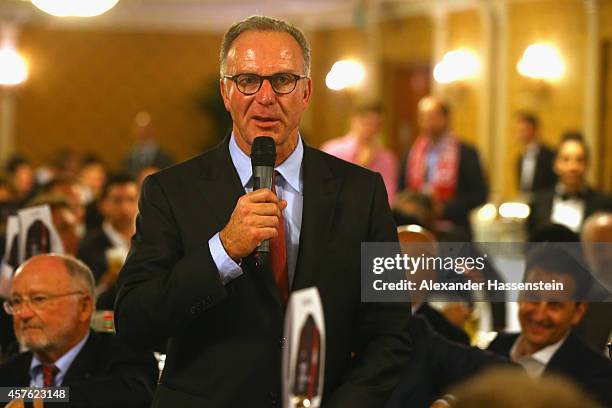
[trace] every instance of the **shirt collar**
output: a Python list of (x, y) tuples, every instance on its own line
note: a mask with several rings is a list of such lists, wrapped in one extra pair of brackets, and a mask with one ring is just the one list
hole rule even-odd
[(555, 343), (545, 347), (530, 355), (525, 355), (519, 356), (518, 353), (519, 352), (518, 348), (521, 338), (521, 334), (514, 343), (510, 352), (510, 355), (513, 361), (517, 361), (524, 358), (530, 358), (537, 361), (546, 367), (554, 355), (562, 345), (566, 339), (567, 335)]
[[(53, 363), (58, 370), (58, 374), (56, 375), (56, 379), (59, 378), (63, 379), (71, 365), (83, 347), (89, 337), (90, 333), (88, 332), (81, 341), (80, 341), (63, 355), (56, 361)], [(34, 378), (38, 372), (42, 369), (42, 363), (34, 353), (31, 363), (30, 368), (30, 378)]]
[[(299, 139), (296, 147), (286, 160), (275, 168), (282, 176), (285, 181), (297, 192), (302, 192), (302, 187), (300, 181), (301, 164), (302, 164), (304, 149), (301, 135), (298, 134)], [(234, 133), (232, 132), (229, 143), (229, 150), (232, 161), (237, 171), (242, 184), (245, 189), (250, 182), (252, 177), (252, 169), (250, 157), (239, 148), (236, 142)]]
[(114, 247), (129, 248), (129, 243), (125, 239), (108, 221), (104, 221), (102, 225), (102, 229), (113, 246)]

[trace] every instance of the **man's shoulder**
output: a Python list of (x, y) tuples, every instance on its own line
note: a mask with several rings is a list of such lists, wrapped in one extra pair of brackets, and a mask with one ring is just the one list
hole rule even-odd
[(32, 352), (24, 352), (11, 357), (0, 365), (0, 386), (26, 386), (29, 380), (29, 369), (32, 359)]
[(488, 347), (487, 350), (506, 356), (508, 356), (513, 345), (518, 338), (521, 333), (513, 333), (503, 332), (498, 334)]
[(608, 375), (612, 376), (612, 361), (605, 357), (603, 353), (594, 349), (573, 333), (570, 333), (566, 340), (556, 353), (562, 357), (566, 355), (571, 358), (577, 368), (582, 367), (586, 367), (590, 370), (604, 371), (608, 373)]
[(79, 247), (85, 249), (93, 248), (110, 247), (112, 245), (109, 239), (101, 228), (95, 228), (95, 229), (88, 231), (83, 238)]
[(369, 178), (374, 179), (377, 175), (377, 173), (356, 164), (351, 163), (314, 147), (307, 147), (305, 153), (304, 160), (309, 164), (320, 166), (326, 166), (335, 177), (344, 177)]

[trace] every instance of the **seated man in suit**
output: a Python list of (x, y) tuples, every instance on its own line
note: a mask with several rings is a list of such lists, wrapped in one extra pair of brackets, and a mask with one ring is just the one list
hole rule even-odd
[(40, 387), (55, 386), (69, 386), (70, 403), (64, 406), (73, 408), (82, 407), (86, 408), (146, 407), (150, 405), (158, 374), (155, 360), (150, 352), (131, 352), (113, 335), (94, 334), (89, 328), (94, 308), (93, 277), (90, 270), (81, 262), (70, 256), (51, 254), (44, 254), (33, 257), (21, 266), (15, 274), (10, 297), (4, 304), (5, 311), (12, 315), (16, 335), (21, 345), (29, 350), (10, 359), (0, 366), (0, 386)]
[(579, 232), (582, 227), (583, 220), (596, 211), (612, 209), (612, 199), (592, 189), (587, 183), (587, 173), (589, 161), (589, 150), (580, 132), (567, 132), (563, 136), (558, 148), (554, 163), (554, 169), (559, 178), (557, 185), (534, 194), (530, 204), (531, 210), (528, 222), (530, 232), (542, 224), (555, 223), (564, 225), (575, 232)]
[(589, 347), (572, 332), (572, 327), (578, 324), (584, 315), (587, 305), (583, 302), (575, 299), (584, 299), (590, 283), (588, 271), (568, 252), (558, 247), (542, 246), (529, 253), (524, 282), (553, 281), (564, 283), (564, 293), (541, 294), (545, 299), (532, 294), (519, 302), (519, 319), (521, 327), (521, 334), (503, 334), (494, 340), (489, 349), (508, 357), (513, 361), (523, 366), (528, 373), (534, 377), (554, 373), (568, 377), (580, 385), (588, 392), (606, 406), (612, 406), (612, 362)]
[(517, 114), (516, 127), (516, 131), (519, 141), (524, 144), (524, 149), (517, 163), (517, 171), (519, 187), (521, 192), (527, 195), (540, 190), (552, 187), (556, 184), (557, 177), (553, 170), (554, 151), (539, 141), (539, 120), (533, 113), (522, 111)]
[[(135, 221), (138, 210), (138, 200), (139, 188), (134, 179), (128, 175), (118, 174), (109, 178), (102, 189), (99, 207), (104, 218), (101, 228), (89, 231), (82, 241), (76, 256), (91, 268), (95, 278), (97, 286), (96, 291), (99, 296), (97, 305), (98, 309), (112, 309), (115, 295), (115, 283), (119, 269), (130, 247), (130, 240), (135, 231)], [(117, 259), (117, 265), (109, 265), (108, 259)]]
[(464, 232), (464, 240), (469, 240), (469, 226), (468, 213), (475, 207), (485, 202), (488, 194), (488, 187), (482, 170), (478, 153), (474, 147), (459, 141), (458, 137), (451, 129), (451, 112), (448, 104), (437, 98), (429, 96), (422, 99), (418, 105), (418, 120), (421, 133), (416, 139), (407, 155), (402, 160), (399, 177), (399, 190), (406, 189), (426, 193), (432, 198), (437, 230)]

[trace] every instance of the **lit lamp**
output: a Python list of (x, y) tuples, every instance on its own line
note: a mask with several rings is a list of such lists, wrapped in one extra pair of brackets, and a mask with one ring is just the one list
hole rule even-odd
[(16, 50), (9, 46), (3, 46), (0, 50), (0, 86), (15, 86), (24, 82), (27, 78), (28, 73), (26, 61), (24, 59)]
[(550, 84), (558, 82), (565, 75), (565, 64), (558, 50), (552, 45), (545, 43), (535, 43), (527, 47), (517, 65), (517, 70), (521, 76), (525, 77), (527, 81), (526, 97), (528, 104), (538, 104), (550, 92)]
[(451, 98), (456, 99), (462, 96), (465, 92), (467, 88), (466, 84), (480, 73), (481, 69), (480, 61), (475, 53), (466, 49), (460, 49), (447, 52), (443, 57), (442, 60), (437, 63), (434, 68), (433, 73), (434, 80), (439, 83), (448, 86), (448, 90), (452, 93)]
[(91, 17), (100, 15), (106, 12), (115, 6), (119, 0), (31, 0), (31, 3), (41, 10), (54, 16), (61, 17)]
[[(28, 75), (27, 63), (14, 48), (6, 38), (4, 38), (0, 47), (0, 162), (4, 162), (9, 157), (12, 152), (14, 143), (14, 97), (12, 89), (26, 80)], [(3, 36), (6, 36), (6, 31), (3, 30)]]
[(328, 73), (325, 80), (326, 86), (330, 89), (336, 91), (347, 89), (357, 89), (363, 82), (366, 74), (364, 65), (354, 60), (347, 59), (335, 62)]

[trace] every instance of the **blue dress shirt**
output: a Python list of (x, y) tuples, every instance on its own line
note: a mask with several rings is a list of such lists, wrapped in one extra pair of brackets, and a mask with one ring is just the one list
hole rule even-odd
[[(72, 363), (83, 347), (90, 335), (88, 331), (86, 336), (66, 353), (59, 358), (54, 364), (58, 370), (58, 371), (55, 377), (53, 386), (61, 386), (65, 376)], [(30, 367), (30, 386), (42, 388), (43, 386), (42, 362), (34, 355)]]

